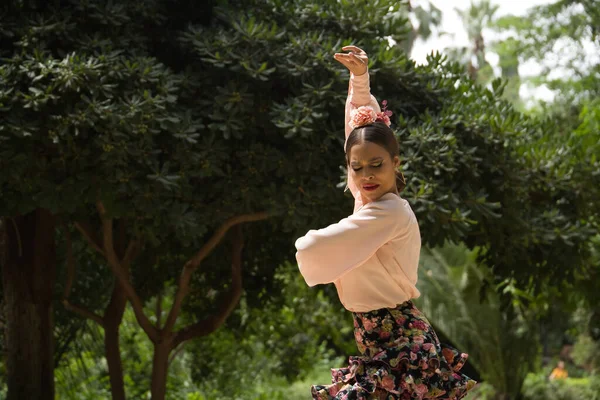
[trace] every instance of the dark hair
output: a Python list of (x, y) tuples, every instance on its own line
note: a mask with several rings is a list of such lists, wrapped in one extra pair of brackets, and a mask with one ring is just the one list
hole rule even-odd
[[(396, 156), (399, 156), (399, 144), (391, 128), (381, 122), (377, 122), (356, 128), (350, 133), (346, 142), (346, 161), (349, 166), (350, 162), (350, 150), (355, 145), (364, 142), (370, 142), (379, 145), (388, 151), (392, 159)], [(406, 181), (402, 172), (398, 170), (396, 173), (396, 184), (398, 192), (402, 192), (406, 185)]]

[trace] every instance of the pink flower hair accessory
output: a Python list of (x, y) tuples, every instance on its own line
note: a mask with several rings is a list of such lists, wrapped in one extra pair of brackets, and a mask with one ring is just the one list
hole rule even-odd
[(376, 122), (381, 122), (385, 124), (389, 127), (391, 125), (390, 116), (393, 115), (392, 111), (387, 110), (387, 99), (382, 102), (383, 107), (383, 111), (377, 112), (370, 106), (361, 106), (352, 111), (350, 115), (349, 126), (353, 129), (370, 124)]

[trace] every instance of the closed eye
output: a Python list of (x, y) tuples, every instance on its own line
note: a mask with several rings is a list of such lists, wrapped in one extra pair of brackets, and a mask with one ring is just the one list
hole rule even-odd
[[(380, 168), (382, 166), (383, 162), (381, 162), (375, 165), (371, 165), (372, 168)], [(362, 169), (361, 167), (356, 168), (352, 167), (353, 171), (358, 171)]]

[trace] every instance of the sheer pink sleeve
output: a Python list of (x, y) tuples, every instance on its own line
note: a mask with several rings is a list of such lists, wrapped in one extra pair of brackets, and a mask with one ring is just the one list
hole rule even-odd
[(334, 224), (322, 229), (308, 231), (306, 235), (298, 239), (295, 243), (298, 266), (305, 280), (309, 286), (331, 283), (352, 269), (361, 265), (376, 253), (375, 252), (397, 234), (404, 220), (397, 200), (387, 200), (369, 203), (358, 211)]
[[(369, 105), (377, 112), (381, 112), (380, 107), (375, 97), (370, 94), (370, 89), (369, 72), (358, 76), (351, 74), (349, 84), (348, 95), (345, 107), (345, 139), (347, 139), (353, 129), (349, 126), (350, 115), (353, 110), (361, 106)], [(355, 204), (354, 211), (356, 212), (363, 204), (361, 196), (356, 184), (351, 178), (349, 173), (348, 176), (348, 187), (355, 199)]]

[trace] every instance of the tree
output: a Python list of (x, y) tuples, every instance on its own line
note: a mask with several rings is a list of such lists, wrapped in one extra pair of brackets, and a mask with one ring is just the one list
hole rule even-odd
[[(493, 278), (486, 266), (477, 263), (477, 252), (467, 250), (464, 246), (447, 244), (441, 248), (426, 249), (422, 252), (419, 279), (424, 296), (417, 300), (417, 304), (433, 323), (436, 329), (453, 340), (457, 347), (469, 354), (469, 362), (474, 364), (483, 381), (491, 385), (495, 391), (494, 399), (498, 400), (519, 398), (522, 386), (528, 372), (533, 370), (538, 352), (539, 340), (535, 331), (535, 313), (530, 309), (522, 309), (515, 304), (508, 307), (501, 307), (501, 294), (494, 290), (485, 290), (485, 286), (492, 284)], [(507, 289), (506, 285), (500, 289)]]
[(519, 72), (519, 68), (521, 64), (519, 58), (520, 55), (517, 44), (513, 38), (509, 38), (505, 40), (499, 40), (492, 44), (492, 50), (498, 54), (499, 60), (499, 66), (501, 70), (501, 78), (506, 81), (505, 98), (513, 104), (518, 110), (523, 110), (524, 106), (520, 96), (521, 78)]
[(468, 75), (475, 81), (486, 84), (492, 80), (493, 76), (493, 71), (489, 63), (486, 59), (486, 48), (482, 30), (490, 25), (499, 6), (491, 4), (489, 0), (483, 0), (476, 4), (471, 1), (470, 7), (465, 10), (461, 10), (455, 7), (455, 12), (459, 15), (466, 30), (471, 47), (459, 47), (448, 50), (452, 57), (466, 65)]
[(14, 396), (14, 392), (9, 391), (8, 398), (44, 398), (55, 391), (52, 371), (54, 342), (52, 334), (53, 322), (52, 291), (54, 282), (56, 265), (54, 241), (54, 217), (46, 210), (40, 209), (25, 215), (21, 215), (2, 219), (2, 241), (6, 246), (2, 256), (2, 281), (6, 322), (4, 344), (8, 354), (6, 358), (7, 384), (9, 388), (16, 388), (20, 396)]
[[(8, 254), (19, 255), (19, 243), (48, 248), (38, 267), (45, 275), (28, 273), (20, 281), (8, 274), (15, 262), (3, 264), (5, 302), (18, 305), (27, 303), (26, 293), (13, 290), (22, 281), (43, 278), (51, 291), (57, 218), (79, 234), (72, 237), (74, 246), (88, 245), (109, 267), (132, 306), (139, 324), (154, 344), (152, 397), (164, 399), (168, 355), (187, 340), (213, 332), (232, 312), (244, 287), (249, 307), (258, 307), (266, 297), (278, 294), (273, 280), (277, 267), (293, 257), (293, 239), (311, 227), (322, 226), (346, 215), (352, 206), (339, 189), (344, 102), (348, 76), (330, 57), (343, 44), (358, 43), (370, 51), (373, 92), (394, 108), (409, 187), (405, 195), (417, 213), (426, 244), (433, 245), (452, 239), (485, 249), (482, 254), (499, 281), (513, 276), (519, 284), (528, 284), (532, 274), (543, 277), (536, 283), (573, 278), (580, 259), (585, 258), (592, 222), (586, 221), (589, 203), (579, 201), (577, 189), (586, 176), (568, 180), (563, 170), (544, 168), (561, 162), (561, 155), (529, 154), (527, 150), (545, 125), (516, 113), (500, 96), (502, 88), (497, 81), (490, 92), (465, 78), (459, 65), (446, 63), (442, 56), (431, 55), (427, 66), (417, 68), (399, 48), (389, 46), (386, 38), (406, 29), (407, 20), (388, 16), (404, 6), (392, 0), (365, 9), (339, 1), (222, 0), (217, 3), (211, 20), (194, 2), (157, 0), (100, 4), (70, 1), (59, 3), (14, 1), (4, 5), (0, 55), (7, 61), (0, 67), (0, 188), (0, 213), (5, 227), (15, 221), (18, 229), (8, 229)], [(151, 320), (144, 311), (145, 302), (173, 285), (177, 287), (166, 321)], [(9, 370), (9, 400), (37, 393), (50, 399), (51, 392), (19, 386), (13, 378), (38, 373), (32, 367)], [(19, 338), (18, 315), (7, 315), (8, 335)], [(73, 264), (80, 270), (90, 255), (75, 251)], [(8, 349), (10, 362), (27, 343), (18, 342)], [(178, 316), (185, 311), (196, 316), (184, 327)], [(172, 265), (184, 265), (180, 275)], [(244, 240), (237, 229), (244, 223)], [(17, 260), (31, 267), (30, 259)], [(30, 340), (50, 340), (51, 335)]]
[[(108, 366), (108, 370), (111, 386), (111, 396), (113, 400), (122, 400), (126, 399), (123, 377), (123, 372), (119, 339), (119, 330), (127, 302), (127, 298), (124, 286), (117, 281), (113, 285), (109, 301), (107, 301), (102, 314), (96, 313), (93, 308), (85, 307), (80, 304), (73, 304), (69, 299), (75, 278), (76, 266), (71, 234), (67, 228), (64, 232), (67, 243), (67, 275), (63, 295), (62, 302), (66, 309), (75, 313), (98, 324), (103, 329), (105, 354)], [(123, 260), (122, 265), (123, 271), (128, 275), (133, 257), (125, 258), (126, 254), (123, 245), (124, 239), (117, 241), (115, 252), (119, 260)], [(94, 276), (93, 271), (79, 271), (86, 273), (86, 277)], [(124, 234), (124, 229), (116, 229), (119, 233)], [(93, 293), (98, 299), (103, 297), (97, 293)], [(94, 262), (93, 266), (96, 270), (99, 266)], [(102, 281), (97, 278), (96, 283)], [(123, 223), (119, 227), (124, 228)]]
[[(598, 216), (600, 211), (596, 202), (598, 184), (597, 175), (591, 171), (597, 170), (600, 153), (600, 142), (597, 128), (600, 124), (600, 103), (597, 99), (600, 92), (599, 67), (592, 56), (600, 51), (600, 37), (598, 33), (600, 18), (597, 5), (587, 0), (559, 0), (550, 4), (533, 7), (525, 16), (505, 16), (497, 20), (494, 25), (496, 29), (510, 36), (511, 47), (523, 62), (536, 62), (543, 68), (538, 76), (528, 79), (527, 84), (535, 88), (545, 86), (554, 93), (554, 98), (546, 102), (540, 101), (531, 108), (530, 113), (552, 119), (554, 128), (547, 131), (540, 141), (541, 151), (566, 154), (565, 160), (581, 160), (574, 165), (567, 163), (561, 168), (574, 174), (587, 176), (587, 184), (580, 187), (582, 199), (588, 203), (592, 215)], [(600, 302), (598, 280), (600, 274), (597, 259), (593, 259), (577, 278), (577, 292), (583, 295), (589, 305), (599, 313), (597, 306)], [(591, 254), (597, 254), (599, 239), (597, 236), (589, 245)]]
[(442, 11), (429, 1), (427, 3), (427, 8), (420, 4), (414, 8), (409, 0), (407, 6), (406, 10), (399, 10), (405, 18), (407, 13), (415, 18), (417, 23), (416, 25), (410, 21), (410, 30), (407, 34), (406, 38), (402, 39), (399, 44), (406, 54), (411, 54), (415, 41), (419, 38), (426, 41), (431, 35), (433, 30), (437, 28), (441, 25), (442, 17)]
[[(276, 280), (284, 291), (284, 300), (274, 299), (267, 300), (262, 309), (250, 309), (244, 298), (237, 310), (222, 328), (209, 337), (190, 343), (186, 350), (190, 352), (194, 381), (198, 382), (207, 399), (253, 399), (260, 398), (285, 399), (292, 398), (290, 387), (325, 363), (321, 370), (327, 373), (333, 364), (346, 362), (348, 355), (356, 351), (351, 314), (345, 312), (332, 286), (309, 288), (297, 270), (297, 265), (285, 264), (276, 272)], [(300, 392), (304, 394), (300, 398), (306, 398), (309, 384)], [(268, 391), (261, 398), (256, 390)], [(231, 352), (233, 346), (237, 351)]]
[[(494, 27), (512, 36), (516, 42), (520, 56), (524, 60), (533, 60), (540, 63), (542, 70), (539, 75), (532, 83), (536, 85), (548, 84), (550, 88), (556, 90), (565, 89), (564, 92), (584, 89), (578, 82), (597, 87), (597, 80), (591, 79), (596, 65), (592, 56), (600, 44), (600, 38), (598, 31), (600, 24), (600, 14), (594, 2), (589, 0), (558, 0), (550, 4), (532, 7), (526, 15), (522, 16), (506, 15), (494, 22)], [(558, 71), (562, 73), (556, 74), (551, 71)], [(556, 58), (557, 53), (562, 56)]]
[[(52, 223), (57, 215), (70, 226), (75, 225), (94, 249), (106, 258), (135, 309), (141, 325), (157, 345), (155, 396), (160, 397), (164, 388), (165, 359), (172, 347), (196, 335), (214, 330), (230, 311), (240, 293), (240, 261), (235, 261), (235, 285), (219, 316), (200, 322), (176, 338), (160, 339), (172, 333), (191, 273), (234, 223), (263, 218), (266, 214), (235, 214), (260, 207), (294, 210), (294, 203), (281, 205), (276, 200), (294, 199), (300, 192), (296, 184), (281, 186), (296, 170), (296, 153), (274, 124), (266, 124), (272, 134), (254, 139), (254, 134), (263, 133), (264, 120), (245, 133), (243, 121), (268, 104), (256, 95), (257, 106), (236, 117), (240, 100), (250, 96), (237, 88), (244, 79), (233, 80), (222, 86), (223, 73), (197, 74), (190, 83), (184, 63), (175, 58), (192, 60), (196, 57), (191, 51), (168, 52), (179, 47), (177, 29), (191, 22), (198, 31), (203, 10), (182, 14), (180, 9), (167, 20), (163, 13), (167, 3), (153, 2), (117, 5), (92, 5), (75, 3), (70, 7), (18, 2), (7, 4), (4, 14), (8, 15), (3, 50), (9, 60), (2, 70), (2, 92), (3, 112), (12, 116), (3, 127), (3, 168), (10, 163), (10, 175), (3, 175), (3, 215), (28, 215), (43, 212)], [(133, 261), (137, 248), (153, 255), (155, 268), (181, 259), (191, 245), (198, 245), (224, 220), (225, 225), (197, 258), (185, 265), (179, 292), (165, 326), (153, 327), (141, 311), (142, 301), (130, 283), (124, 265)], [(52, 390), (36, 388), (36, 394), (29, 396), (23, 385), (11, 384), (8, 398), (52, 396)], [(222, 92), (217, 104), (206, 108), (206, 100), (197, 97), (199, 88)], [(258, 66), (243, 78), (262, 84), (272, 71)], [(325, 161), (335, 172), (321, 179), (333, 194), (338, 180), (337, 162)], [(21, 230), (9, 230), (8, 249), (18, 249)], [(263, 234), (254, 232), (258, 252), (276, 249), (278, 244), (260, 245)], [(29, 376), (35, 372), (9, 367), (9, 376)], [(222, 287), (224, 263), (216, 269), (216, 288)], [(113, 226), (116, 222), (122, 226), (121, 242), (116, 241)], [(47, 224), (42, 232), (53, 236), (54, 226)], [(4, 292), (8, 297), (10, 285), (17, 279), (7, 279)], [(159, 271), (168, 282), (176, 274)], [(11, 320), (8, 326), (19, 336), (16, 324)], [(43, 258), (49, 263), (55, 259), (50, 252)], [(147, 35), (146, 27), (162, 35)], [(161, 208), (169, 213), (155, 219)], [(275, 32), (264, 31), (270, 38), (276, 39)], [(118, 257), (118, 247), (125, 249), (122, 258)], [(157, 279), (153, 286), (161, 286), (165, 282)], [(339, 139), (329, 142), (330, 146), (339, 145)], [(3, 265), (3, 271), (9, 271), (10, 262)], [(39, 162), (15, 164), (28, 159)], [(185, 16), (185, 23), (179, 23), (178, 16)], [(177, 73), (165, 66), (172, 63)], [(17, 359), (16, 345), (13, 351), (12, 358)], [(253, 28), (250, 20), (243, 28)], [(202, 119), (214, 121), (203, 125)]]

